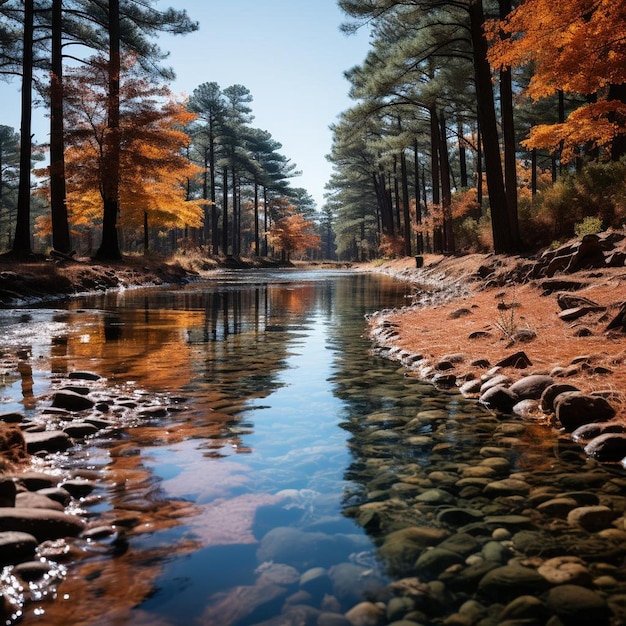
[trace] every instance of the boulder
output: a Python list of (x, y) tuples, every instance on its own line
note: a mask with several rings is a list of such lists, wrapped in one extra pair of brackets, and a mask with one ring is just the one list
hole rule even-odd
[(494, 410), (498, 410), (504, 412), (509, 412), (517, 402), (517, 397), (507, 388), (500, 385), (496, 385), (483, 393), (479, 398), (479, 402), (489, 408)]
[(26, 443), (27, 451), (32, 454), (42, 451), (53, 452), (57, 452), (66, 450), (73, 445), (73, 441), (65, 432), (58, 430), (49, 430), (51, 431), (33, 432), (24, 432), (24, 438)]
[(565, 392), (574, 391), (579, 391), (579, 389), (573, 385), (565, 383), (556, 383), (545, 388), (541, 395), (540, 406), (543, 411), (547, 413), (552, 413), (554, 410), (554, 401), (558, 395)]
[(13, 564), (33, 558), (38, 543), (35, 537), (28, 533), (17, 531), (5, 531), (0, 533), (0, 567)]
[(554, 380), (549, 375), (535, 374), (536, 375), (525, 376), (513, 384), (509, 389), (512, 393), (516, 395), (518, 399), (539, 399), (546, 388), (553, 384)]
[(581, 392), (572, 392), (563, 394), (556, 400), (555, 405), (556, 417), (566, 431), (572, 432), (584, 424), (595, 422), (604, 422), (609, 420), (614, 417), (616, 411), (604, 398), (585, 394)]
[(15, 531), (25, 532), (34, 536), (40, 542), (67, 537), (76, 536), (84, 529), (84, 523), (80, 518), (57, 511), (46, 509), (22, 508), (12, 508), (2, 507), (0, 511), (0, 532)]
[(619, 462), (626, 457), (626, 434), (623, 432), (606, 432), (592, 439), (584, 448), (586, 454), (602, 462)]
[(65, 409), (71, 411), (79, 411), (91, 409), (95, 405), (94, 401), (81, 394), (69, 390), (67, 391), (59, 391), (54, 394), (52, 405), (55, 408)]
[(508, 356), (496, 363), (496, 366), (503, 367), (512, 367), (518, 369), (524, 369), (532, 365), (532, 363), (526, 354), (522, 350)]
[(560, 618), (560, 622), (569, 626), (586, 626), (592, 624), (596, 626), (604, 626), (609, 624), (610, 611), (606, 600), (598, 593), (580, 585), (564, 584), (553, 588), (548, 592), (546, 603), (549, 610)]

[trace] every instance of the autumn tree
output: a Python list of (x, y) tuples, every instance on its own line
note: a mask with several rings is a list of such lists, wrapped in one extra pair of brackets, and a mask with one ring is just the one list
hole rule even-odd
[(549, 148), (554, 151), (562, 149), (561, 157), (565, 160), (584, 155), (593, 155), (593, 150), (599, 149), (614, 160), (626, 154), (626, 47), (623, 42), (626, 29), (626, 14), (622, 3), (609, 0), (585, 0), (569, 3), (555, 3), (548, 0), (527, 0), (502, 20), (490, 24), (489, 33), (494, 42), (489, 57), (495, 67), (510, 67), (532, 66), (532, 74), (527, 93), (536, 101), (561, 93), (585, 95), (587, 101), (570, 113), (566, 119), (554, 124), (540, 124), (532, 128), (525, 145), (530, 148)]
[[(201, 203), (187, 201), (185, 181), (200, 171), (182, 155), (189, 138), (183, 129), (196, 117), (182, 104), (174, 102), (168, 89), (154, 84), (138, 71), (132, 60), (124, 66), (123, 79), (120, 84), (120, 125), (119, 185), (120, 225), (131, 231), (144, 231), (144, 247), (149, 224), (165, 228), (200, 225), (202, 216)], [(107, 93), (109, 76), (107, 60), (97, 56), (87, 65), (73, 70), (66, 75), (66, 109), (70, 128), (67, 140), (69, 147), (66, 159), (69, 206), (73, 223), (99, 223), (102, 216), (102, 202), (105, 197), (109, 165), (106, 146), (108, 127)]]
[(286, 209), (286, 215), (276, 221), (268, 234), (271, 244), (281, 250), (281, 256), (284, 261), (289, 261), (292, 254), (296, 252), (303, 253), (310, 249), (318, 250), (321, 246), (321, 241), (319, 236), (315, 231), (315, 224), (307, 220), (303, 214), (298, 212), (295, 206), (289, 205)]

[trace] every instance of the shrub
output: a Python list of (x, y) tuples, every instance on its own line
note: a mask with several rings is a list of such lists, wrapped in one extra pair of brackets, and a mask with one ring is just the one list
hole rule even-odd
[(599, 217), (588, 216), (583, 219), (582, 222), (575, 224), (574, 229), (576, 235), (581, 238), (585, 235), (590, 234), (596, 234), (602, 230), (602, 223)]

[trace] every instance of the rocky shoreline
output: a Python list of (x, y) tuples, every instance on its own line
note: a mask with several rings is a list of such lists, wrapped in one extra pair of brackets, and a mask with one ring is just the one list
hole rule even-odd
[[(415, 304), (402, 311), (382, 311), (370, 316), (370, 334), (379, 355), (401, 362), (410, 373), (443, 389), (456, 390), (498, 413), (512, 414), (524, 419), (541, 421), (567, 433), (584, 447), (585, 453), (601, 462), (618, 463), (626, 469), (626, 390), (612, 384), (612, 374), (626, 365), (626, 303), (624, 295), (626, 253), (624, 233), (608, 233), (602, 236), (586, 236), (581, 240), (544, 253), (535, 259), (518, 259), (507, 266), (497, 257), (486, 257), (472, 274), (453, 274), (437, 281), (432, 281), (432, 271), (382, 268), (384, 272), (414, 282), (419, 288)], [(521, 306), (514, 297), (507, 300), (502, 288), (508, 285), (525, 285), (556, 301), (559, 321), (571, 323), (572, 335), (579, 337), (604, 336), (613, 356), (600, 363), (601, 355), (590, 353), (580, 354), (564, 365), (554, 364), (544, 368), (533, 367), (532, 352), (537, 333), (533, 326), (514, 324), (515, 307)], [(459, 341), (463, 349), (453, 352), (432, 354), (429, 344), (420, 337), (403, 338), (413, 310), (436, 309), (444, 302), (451, 304), (436, 326), (427, 330), (438, 333), (445, 350), (446, 336), (453, 337), (460, 318), (471, 318), (487, 298), (498, 298), (499, 317), (475, 329)], [(621, 285), (613, 294), (622, 298), (608, 307), (585, 297), (584, 289), (594, 281)], [(496, 327), (508, 341), (499, 347), (501, 358), (495, 362), (475, 351), (476, 339), (491, 337)], [(576, 383), (583, 375), (597, 386), (590, 390), (581, 389)]]
[[(4, 577), (0, 597), (0, 617), (9, 623), (19, 619), (25, 603), (39, 600), (54, 591), (66, 574), (66, 564), (75, 563), (90, 554), (125, 551), (126, 536), (141, 522), (135, 514), (125, 519), (90, 512), (89, 508), (100, 501), (110, 486), (105, 473), (90, 467), (88, 454), (84, 464), (80, 463), (82, 447), (93, 444), (94, 439), (107, 439), (138, 423), (144, 424), (181, 410), (182, 398), (153, 397), (139, 392), (114, 387), (96, 373), (76, 371), (53, 381), (54, 390), (49, 397), (39, 398), (40, 408), (33, 418), (18, 412), (0, 414), (0, 567), (9, 569)], [(63, 454), (70, 450), (73, 458), (64, 465)]]

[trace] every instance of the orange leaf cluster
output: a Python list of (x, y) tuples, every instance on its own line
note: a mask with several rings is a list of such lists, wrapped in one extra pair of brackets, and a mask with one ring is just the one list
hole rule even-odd
[(555, 2), (551, 0), (526, 0), (504, 20), (488, 22), (485, 32), (492, 43), (489, 54), (490, 63), (497, 68), (531, 65), (533, 72), (527, 91), (528, 95), (535, 100), (551, 96), (560, 91), (567, 93), (593, 97), (597, 101), (575, 111), (564, 123), (553, 127), (537, 126), (526, 143), (527, 147), (557, 148), (563, 141), (563, 159), (572, 158), (578, 146), (590, 143), (599, 146), (605, 146), (625, 130), (624, 104), (618, 100), (609, 99), (608, 86), (626, 84), (626, 3), (613, 0), (571, 0), (567, 2)]

